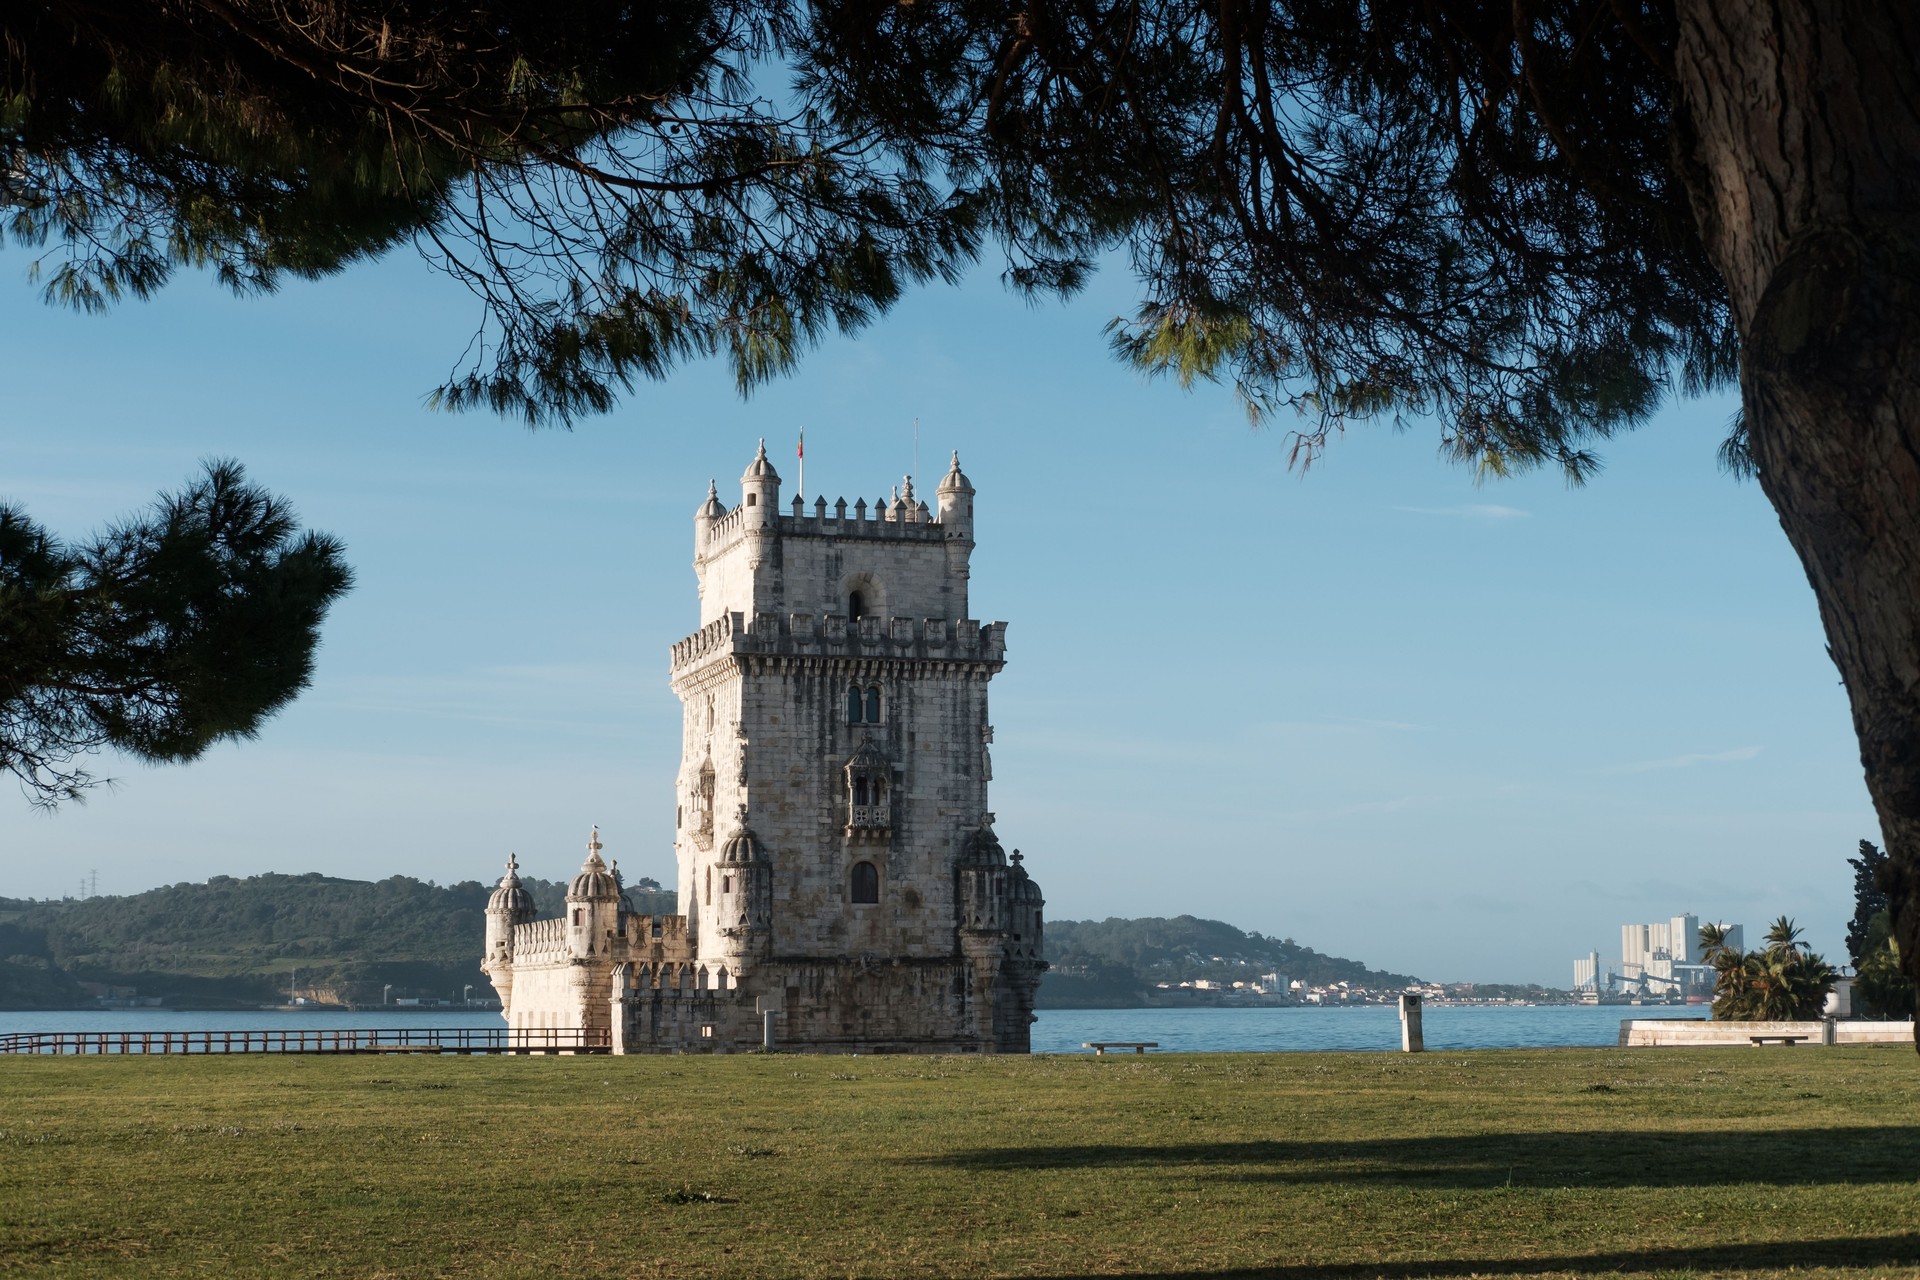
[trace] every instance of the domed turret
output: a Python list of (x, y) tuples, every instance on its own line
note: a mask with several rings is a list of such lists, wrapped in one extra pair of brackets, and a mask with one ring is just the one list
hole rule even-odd
[(1029, 963), (1041, 963), (1044, 968), (1043, 923), (1044, 899), (1038, 886), (1023, 867), (1023, 855), (1016, 849), (1011, 856), (1008, 891), (1010, 936), (1009, 943), (1013, 957)]
[(516, 925), (534, 919), (536, 908), (531, 892), (525, 888), (517, 874), (517, 856), (510, 854), (505, 872), (491, 896), (486, 909), (489, 914), (503, 916)]
[(1011, 864), (1009, 897), (1016, 903), (1035, 903), (1044, 901), (1038, 886), (1023, 866), (1023, 856), (1017, 848), (1011, 855)]
[(710, 480), (708, 495), (696, 512), (696, 518), (708, 520), (716, 519), (724, 515), (727, 510), (717, 497), (717, 486), (715, 481)]
[(962, 847), (959, 867), (963, 932), (977, 936), (998, 935), (1006, 930), (1008, 921), (1007, 860), (1003, 849), (992, 829), (992, 816), (987, 814), (979, 828), (968, 836)]
[(589, 847), (591, 853), (580, 871), (570, 883), (567, 895), (567, 902), (616, 902), (621, 897), (621, 886), (617, 877), (600, 856), (601, 845), (595, 827)]
[(748, 508), (747, 519), (750, 525), (770, 523), (777, 514), (781, 479), (767, 455), (763, 438), (755, 457), (741, 478), (743, 493), (743, 504)]
[(618, 878), (601, 857), (602, 846), (596, 825), (588, 843), (589, 854), (580, 871), (571, 882), (566, 896), (568, 940), (570, 949), (576, 957), (586, 957), (604, 949), (611, 935), (618, 928), (623, 894)]
[(742, 864), (760, 861), (763, 855), (758, 840), (749, 829), (742, 827), (723, 844), (721, 856), (721, 862), (731, 864)]
[(952, 612), (949, 616), (959, 620), (967, 617), (967, 585), (970, 574), (970, 557), (974, 544), (974, 489), (968, 477), (961, 471), (956, 450), (950, 467), (936, 491), (937, 517), (945, 547)]
[(954, 451), (950, 468), (937, 488), (936, 495), (940, 522), (946, 529), (948, 538), (971, 538), (975, 490), (967, 476), (961, 471), (957, 451)]
[(481, 969), (488, 977), (501, 1000), (503, 1011), (510, 1011), (514, 953), (514, 929), (532, 921), (537, 913), (534, 900), (517, 875), (517, 859), (510, 854), (505, 873), (490, 898), (485, 913), (485, 948)]
[(744, 805), (738, 810), (734, 832), (722, 845), (717, 890), (710, 907), (720, 943), (719, 953), (736, 977), (755, 960), (766, 957), (771, 945), (772, 869), (768, 852), (747, 825), (747, 810)]

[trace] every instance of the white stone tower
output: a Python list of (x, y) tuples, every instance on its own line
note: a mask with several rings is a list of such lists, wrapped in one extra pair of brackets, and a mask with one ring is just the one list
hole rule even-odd
[(762, 446), (742, 479), (741, 504), (727, 510), (713, 485), (694, 519), (700, 628), (672, 648), (671, 684), (683, 703), (683, 759), (676, 783), (678, 915), (636, 915), (595, 835), (560, 920), (536, 920), (511, 864), (489, 907), (486, 964), (516, 1033), (557, 1032), (619, 1052), (737, 1051), (758, 1045), (769, 1017), (784, 1047), (822, 1051), (1026, 1052), (1034, 994), (1043, 970), (1043, 901), (1017, 850), (1009, 859), (992, 829), (987, 684), (1005, 662), (1005, 624), (971, 620), (967, 597), (976, 492), (955, 461), (937, 489), (938, 517), (916, 498), (910, 477), (886, 499), (779, 510), (781, 480)]
[[(1003, 666), (1005, 625), (969, 619), (968, 592), (975, 491), (955, 459), (938, 490), (939, 518), (914, 499), (912, 479), (875, 505), (793, 501), (790, 514), (778, 511), (781, 481), (762, 445), (744, 476), (740, 506), (723, 511), (713, 489), (696, 516), (695, 560), (702, 628), (673, 649), (672, 683), (684, 706), (682, 766), (678, 781), (678, 889), (698, 963), (756, 988), (759, 967), (779, 970), (789, 1040), (978, 1039), (982, 1048), (1025, 1049), (1040, 960), (1038, 891), (1017, 864), (1009, 865), (990, 829), (988, 681)], [(899, 989), (854, 997), (839, 966), (851, 959), (863, 980), (878, 963), (894, 967)], [(952, 1028), (924, 1002), (940, 982), (956, 987)], [(998, 868), (977, 886), (963, 868)]]

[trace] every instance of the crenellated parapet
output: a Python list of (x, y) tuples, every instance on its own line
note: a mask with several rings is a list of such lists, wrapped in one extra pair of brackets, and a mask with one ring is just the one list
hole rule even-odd
[(956, 530), (943, 524), (923, 503), (879, 500), (871, 508), (863, 498), (850, 505), (841, 497), (830, 507), (824, 497), (816, 499), (810, 512), (797, 496), (789, 513), (769, 512), (757, 506), (738, 505), (716, 516), (706, 516), (696, 552), (703, 557), (718, 556), (749, 535), (762, 536), (769, 532), (788, 538), (808, 537), (940, 543), (955, 535)]
[(532, 963), (562, 960), (568, 957), (567, 920), (562, 917), (530, 921), (514, 928), (512, 952), (515, 964), (524, 967)]
[(865, 616), (853, 620), (843, 614), (790, 613), (786, 614), (729, 612), (672, 646), (670, 671), (675, 676), (706, 664), (718, 656), (774, 656), (937, 660), (990, 664), (996, 671), (1005, 661), (1006, 622)]

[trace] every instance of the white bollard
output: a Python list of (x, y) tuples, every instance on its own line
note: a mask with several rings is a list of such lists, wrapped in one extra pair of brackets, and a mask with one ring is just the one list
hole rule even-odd
[(769, 995), (756, 998), (756, 1007), (763, 1020), (763, 1051), (772, 1052), (776, 1049), (775, 1025), (777, 1016), (783, 1011), (784, 1001), (782, 995)]
[(1422, 1022), (1422, 998), (1419, 994), (1403, 993), (1399, 998), (1402, 1047), (1403, 1052), (1424, 1052)]

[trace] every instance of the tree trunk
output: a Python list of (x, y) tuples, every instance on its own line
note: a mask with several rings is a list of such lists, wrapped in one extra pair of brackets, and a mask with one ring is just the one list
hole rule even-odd
[(1741, 342), (1741, 385), (1746, 426), (1760, 479), (1816, 593), (1832, 655), (1848, 691), (1866, 776), (1891, 861), (1884, 875), (1905, 972), (1920, 983), (1920, 2), (1904, 0), (1679, 0), (1675, 148), (1708, 249), (1726, 281)]

